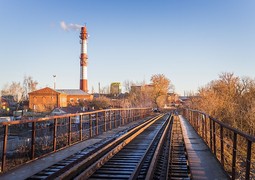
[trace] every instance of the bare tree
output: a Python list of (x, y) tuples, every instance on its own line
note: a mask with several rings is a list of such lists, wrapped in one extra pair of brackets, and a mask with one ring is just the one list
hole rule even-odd
[(36, 90), (37, 88), (38, 82), (34, 80), (33, 79), (31, 76), (26, 76), (25, 74), (23, 82), (23, 93), (22, 97), (23, 95), (23, 100), (28, 100), (28, 93), (29, 93)]
[(109, 86), (104, 86), (106, 87), (102, 87), (100, 90), (100, 94), (110, 94), (110, 90)]
[(212, 81), (204, 87), (199, 89), (199, 98), (193, 99), (191, 105), (192, 108), (198, 109), (207, 113), (232, 126), (248, 133), (254, 135), (255, 123), (255, 105), (255, 80), (247, 77), (242, 78), (234, 76), (234, 73), (222, 73), (217, 80)]
[[(192, 99), (191, 108), (200, 110), (235, 128), (236, 128), (253, 136), (255, 136), (255, 80), (248, 77), (241, 78), (236, 76), (232, 73), (222, 73), (217, 80), (212, 81), (204, 87), (199, 89), (199, 93), (197, 98)], [(237, 143), (238, 148), (239, 156), (245, 157), (247, 152), (246, 146), (244, 141), (240, 139)], [(225, 142), (229, 142), (233, 141), (232, 134), (230, 131), (225, 131), (224, 140)], [(236, 169), (242, 169), (246, 159), (244, 158), (243, 162), (240, 157), (239, 163), (236, 163)], [(225, 162), (231, 162), (232, 157), (229, 155), (224, 155)], [(230, 149), (228, 146), (224, 151), (225, 154), (229, 153)], [(231, 171), (231, 168), (228, 164), (225, 168), (227, 171)], [(219, 128), (215, 131), (219, 132)]]
[(126, 92), (130, 92), (131, 90), (131, 86), (135, 84), (134, 83), (133, 81), (126, 80), (123, 82), (123, 86), (124, 86)]
[(10, 85), (8, 84), (7, 83), (1, 91), (1, 94), (4, 95), (11, 95), (13, 96), (15, 101), (20, 101), (22, 96), (23, 90), (23, 89), (20, 83), (14, 82), (13, 81)]
[(5, 84), (4, 88), (1, 90), (1, 94), (4, 95), (11, 95), (13, 96), (15, 101), (28, 100), (28, 93), (36, 90), (36, 85), (37, 87), (38, 82), (34, 80), (33, 79), (31, 76), (24, 76), (23, 85), (23, 87), (20, 82), (13, 82), (9, 85), (10, 84)]
[(98, 97), (100, 98), (95, 98), (91, 101), (88, 103), (89, 107), (94, 109), (96, 110), (101, 109), (105, 109), (110, 107), (111, 103), (109, 98), (102, 96)]
[(166, 97), (169, 90), (170, 85), (170, 81), (165, 75), (161, 74), (156, 74), (151, 77), (151, 82), (153, 87), (152, 88), (151, 95), (153, 103), (158, 107), (162, 106), (162, 101), (164, 102), (166, 101)]

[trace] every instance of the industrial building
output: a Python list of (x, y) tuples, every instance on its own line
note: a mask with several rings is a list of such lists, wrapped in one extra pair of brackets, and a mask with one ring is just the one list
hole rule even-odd
[(114, 96), (119, 96), (117, 95), (121, 94), (121, 83), (119, 82), (113, 82), (112, 84), (111, 82), (110, 89), (110, 94)]
[(146, 84), (144, 85), (132, 85), (131, 88), (131, 92), (152, 92), (154, 87), (152, 84)]
[(81, 40), (81, 45), (80, 66), (80, 89), (52, 89), (48, 87), (43, 88), (29, 93), (29, 108), (37, 112), (41, 112), (50, 111), (55, 108), (57, 107), (61, 107), (74, 106), (84, 101), (91, 100), (93, 99), (93, 95), (89, 94), (88, 91), (87, 69), (87, 58), (88, 60), (87, 51), (87, 38), (88, 36), (87, 31), (85, 26), (81, 28), (80, 38)]

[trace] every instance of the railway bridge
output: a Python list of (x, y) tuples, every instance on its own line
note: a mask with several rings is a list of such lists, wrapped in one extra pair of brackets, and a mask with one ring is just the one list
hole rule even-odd
[(54, 116), (40, 119), (5, 122), (1, 124), (1, 160), (1, 170), (0, 179), (97, 179), (255, 179), (255, 138), (237, 130), (202, 112), (188, 109), (175, 109), (159, 113), (154, 113), (148, 108), (133, 108), (129, 109), (111, 109), (60, 116)]

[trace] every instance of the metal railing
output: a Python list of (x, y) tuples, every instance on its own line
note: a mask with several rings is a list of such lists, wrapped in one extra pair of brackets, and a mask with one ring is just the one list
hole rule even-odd
[(25, 120), (6, 122), (0, 123), (0, 147), (1, 149), (0, 154), (1, 172), (7, 171), (17, 166), (44, 156), (85, 140), (117, 127), (145, 117), (151, 112), (151, 108), (130, 108), (128, 109), (111, 109), (95, 111), (65, 115), (34, 119), (35, 120)]
[(195, 110), (188, 109), (184, 109), (183, 112), (184, 117), (188, 120), (196, 131), (200, 135), (216, 157), (222, 166), (229, 175), (231, 179), (255, 179), (255, 137), (249, 135), (224, 123), (202, 112)]

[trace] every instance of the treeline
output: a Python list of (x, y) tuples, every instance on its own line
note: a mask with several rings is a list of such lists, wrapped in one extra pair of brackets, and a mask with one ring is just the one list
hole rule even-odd
[(190, 108), (197, 109), (206, 113), (231, 126), (249, 134), (255, 137), (255, 80), (249, 77), (240, 77), (236, 76), (232, 73), (222, 73), (217, 80), (214, 80), (205, 86), (199, 89), (198, 96), (194, 97), (191, 101)]
[(28, 93), (29, 93), (36, 90), (37, 88), (38, 82), (31, 77), (33, 76), (27, 76), (25, 75), (23, 79), (23, 83), (17, 82), (13, 82), (10, 84), (5, 84), (3, 88), (1, 89), (0, 94), (2, 96), (6, 96), (11, 95), (15, 98), (13, 99), (18, 102), (23, 101), (28, 101)]
[(151, 83), (147, 84), (144, 82), (138, 83), (134, 83), (131, 81), (126, 80), (124, 83), (125, 89), (128, 90), (128, 91), (123, 98), (111, 100), (111, 98), (109, 98), (102, 96), (99, 98), (95, 98), (90, 102), (87, 104), (90, 106), (95, 108), (93, 109), (102, 109), (106, 107), (124, 107), (122, 108), (131, 107), (149, 107), (160, 108), (164, 107), (165, 104), (169, 103), (167, 98), (168, 96), (169, 89), (173, 88), (173, 86), (170, 80), (163, 74), (156, 74), (151, 76), (150, 82)]
[(126, 89), (130, 89), (128, 96), (128, 101), (131, 107), (149, 107), (162, 108), (167, 102), (168, 93), (171, 88), (173, 88), (173, 86), (170, 80), (163, 74), (154, 74), (156, 75), (152, 75), (150, 80), (150, 84), (142, 83), (138, 85), (134, 83), (130, 82), (125, 82), (125, 84), (129, 84), (130, 88), (126, 87)]

